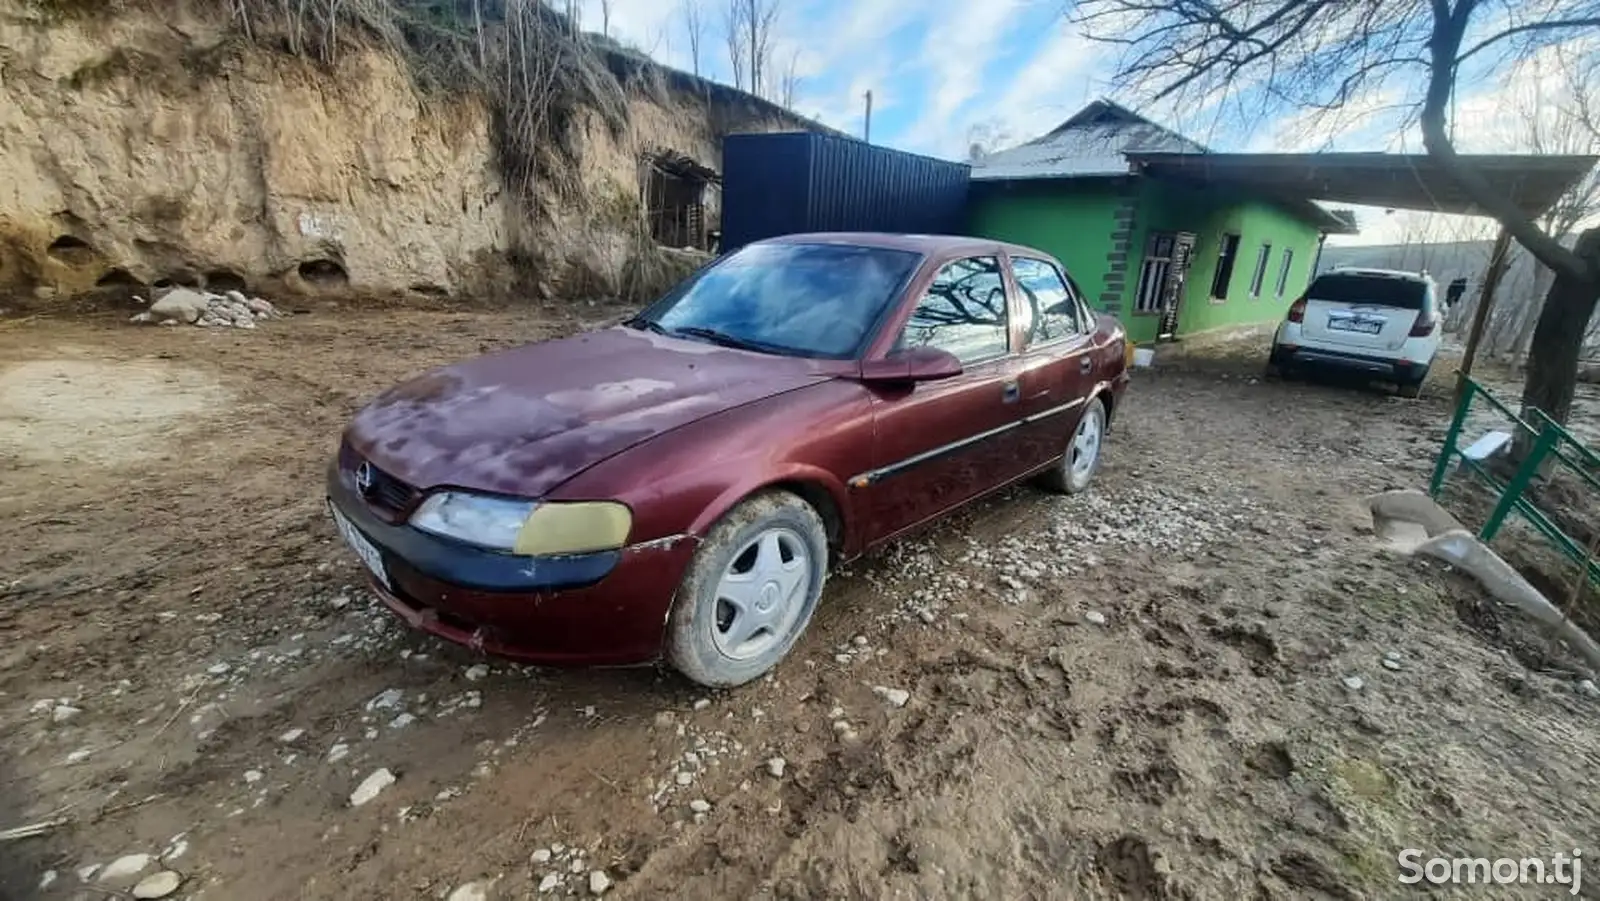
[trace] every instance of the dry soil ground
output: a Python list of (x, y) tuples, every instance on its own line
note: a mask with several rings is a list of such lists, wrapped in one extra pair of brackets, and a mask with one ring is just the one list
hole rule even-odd
[[(375, 390), (438, 362), (582, 326), (529, 313), (316, 313), (241, 331), (140, 328), (105, 319), (0, 325), (0, 828), (55, 821), (46, 835), (0, 844), (5, 898), (117, 898), (88, 868), (147, 853), (184, 877), (175, 897), (225, 900), (556, 897), (587, 893), (596, 870), (617, 898), (1392, 898), (1422, 890), (1396, 883), (1398, 850), (1514, 857), (1595, 848), (1600, 802), (1590, 783), (1600, 751), (1596, 700), (1579, 691), (1568, 658), (1539, 644), (1463, 579), (1377, 547), (1361, 498), (1375, 490), (1421, 485), (1449, 412), (1438, 388), (1414, 403), (1343, 387), (1255, 381), (1256, 362), (1172, 365), (1138, 374), (1093, 491), (1065, 500), (1018, 488), (833, 578), (815, 626), (772, 679), (711, 696), (653, 669), (557, 673), (504, 666), (410, 633), (375, 607), (321, 509), (320, 478), (343, 420)], [(378, 767), (398, 776), (374, 801), (352, 808), (351, 791)], [(1474, 887), (1461, 897), (1505, 897), (1517, 889)], [(910, 693), (903, 708), (886, 702), (876, 685)]]

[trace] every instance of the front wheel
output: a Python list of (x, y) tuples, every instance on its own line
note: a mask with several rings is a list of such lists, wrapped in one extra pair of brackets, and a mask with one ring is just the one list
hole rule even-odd
[(701, 544), (678, 591), (667, 625), (666, 656), (672, 666), (692, 681), (708, 687), (733, 687), (760, 677), (782, 660), (805, 630), (815, 610), (826, 579), (828, 548), (824, 524), (813, 507), (789, 492), (771, 491), (748, 498), (728, 512), (711, 530)]
[(1107, 421), (1105, 405), (1099, 397), (1090, 399), (1075, 427), (1068, 446), (1062, 457), (1044, 476), (1045, 486), (1060, 493), (1076, 494), (1086, 490), (1099, 468)]

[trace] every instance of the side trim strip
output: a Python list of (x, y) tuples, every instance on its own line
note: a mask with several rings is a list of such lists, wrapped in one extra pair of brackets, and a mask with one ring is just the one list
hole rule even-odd
[(1084, 398), (1077, 398), (1072, 401), (1028, 416), (1011, 423), (970, 436), (923, 452), (882, 467), (852, 476), (846, 483), (853, 489), (865, 488), (896, 475), (902, 474), (922, 464), (930, 462), (961, 452), (976, 444), (1002, 435), (1018, 428), (1067, 412), (1080, 406), (1085, 402)]

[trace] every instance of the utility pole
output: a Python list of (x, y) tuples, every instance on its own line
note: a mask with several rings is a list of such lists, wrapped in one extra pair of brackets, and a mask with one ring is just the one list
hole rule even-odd
[(873, 96), (870, 89), (865, 92), (865, 116), (863, 141), (870, 143), (870, 130), (872, 110), (872, 104)]

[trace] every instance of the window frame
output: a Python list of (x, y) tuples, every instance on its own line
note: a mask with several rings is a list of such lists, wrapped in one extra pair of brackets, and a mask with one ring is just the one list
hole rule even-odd
[(1093, 332), (1085, 328), (1093, 318), (1085, 318), (1083, 314), (1085, 305), (1080, 292), (1075, 290), (1075, 286), (1062, 267), (1050, 260), (1039, 256), (1027, 255), (1008, 255), (1008, 267), (1011, 280), (1015, 283), (1019, 308), (1026, 304), (1026, 299), (1023, 295), (1020, 281), (1015, 270), (1015, 263), (1020, 260), (1041, 264), (1057, 275), (1066, 291), (1068, 297), (1075, 305), (1077, 312), (1073, 319), (1078, 320), (1076, 329), (1070, 334), (1039, 341), (1032, 340), (1031, 334), (1024, 337), (1024, 342), (1021, 351), (1051, 347), (1073, 339), (1081, 338)]
[[(1208, 291), (1210, 301), (1215, 304), (1225, 303), (1232, 286), (1232, 280), (1236, 273), (1236, 267), (1239, 248), (1242, 244), (1242, 233), (1225, 231), (1220, 234), (1215, 267), (1211, 284)], [(1222, 280), (1221, 291), (1217, 291), (1219, 278)], [(1224, 268), (1227, 274), (1226, 278), (1222, 279)], [(1229, 248), (1230, 238), (1232, 242), (1231, 252)]]
[(964, 370), (1002, 360), (1017, 353), (1013, 315), (1014, 298), (1006, 255), (998, 251), (991, 253), (977, 253), (947, 258), (937, 263), (921, 292), (908, 301), (904, 318), (887, 353), (893, 355), (895, 347), (900, 346), (922, 302), (931, 295), (931, 289), (938, 282), (943, 269), (971, 260), (994, 260), (1004, 299), (1002, 309), (1005, 319), (1002, 329), (1005, 345), (999, 352), (967, 361), (943, 347), (937, 348), (950, 353), (960, 361)]
[(1275, 298), (1279, 300), (1283, 299), (1287, 291), (1289, 278), (1294, 256), (1294, 249), (1286, 246), (1282, 248), (1280, 268), (1276, 286)]
[(1264, 241), (1259, 245), (1258, 255), (1251, 277), (1249, 298), (1253, 300), (1260, 300), (1266, 285), (1265, 278), (1271, 262), (1271, 253), (1273, 245), (1270, 241)]

